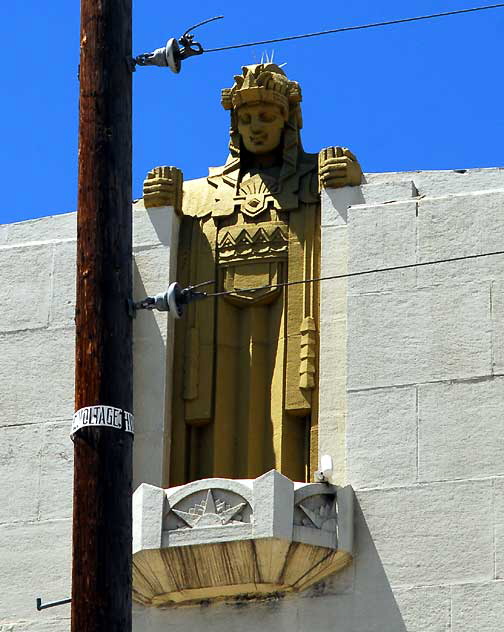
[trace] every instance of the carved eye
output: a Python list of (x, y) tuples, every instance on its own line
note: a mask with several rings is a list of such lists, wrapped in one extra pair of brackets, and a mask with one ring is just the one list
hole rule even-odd
[(246, 124), (250, 124), (251, 120), (251, 116), (248, 114), (243, 114), (239, 116), (239, 122), (246, 125)]
[(268, 122), (266, 123), (273, 122), (276, 118), (276, 114), (268, 111), (265, 111), (260, 113), (259, 118), (262, 122)]

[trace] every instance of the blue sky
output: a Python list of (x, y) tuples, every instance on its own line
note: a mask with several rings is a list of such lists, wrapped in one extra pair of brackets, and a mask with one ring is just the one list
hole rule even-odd
[[(288, 77), (299, 81), (303, 87), (304, 147), (313, 152), (330, 145), (347, 145), (357, 154), (365, 171), (391, 171), (499, 166), (503, 165), (504, 121), (502, 66), (502, 42), (504, 38), (504, 9), (473, 14), (227, 52), (211, 53), (185, 62), (180, 76), (159, 68), (140, 68), (134, 75), (133, 195), (139, 198), (144, 174), (156, 164), (178, 165), (187, 179), (206, 175), (207, 167), (224, 163), (227, 153), (228, 115), (220, 106), (220, 88), (231, 86), (242, 65), (259, 61), (262, 53), (275, 51), (275, 61), (286, 64)], [(2, 44), (2, 98), (0, 102), (0, 171), (1, 185), (0, 224), (74, 210), (76, 205), (79, 27), (79, 2), (72, 0), (54, 0), (48, 3), (28, 0), (2, 4), (0, 11), (0, 40)], [(330, 0), (261, 3), (201, 0), (193, 3), (136, 2), (134, 8), (134, 54), (139, 54), (163, 45), (168, 37), (179, 36), (189, 25), (217, 14), (225, 14), (225, 19), (197, 30), (198, 39), (208, 48), (260, 39), (488, 4), (483, 0), (381, 0), (342, 1)]]

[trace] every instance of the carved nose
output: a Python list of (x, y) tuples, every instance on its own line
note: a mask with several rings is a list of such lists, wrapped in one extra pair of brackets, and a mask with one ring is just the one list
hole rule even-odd
[(264, 126), (263, 122), (259, 119), (253, 119), (251, 122), (251, 129), (254, 133), (254, 131), (261, 132)]

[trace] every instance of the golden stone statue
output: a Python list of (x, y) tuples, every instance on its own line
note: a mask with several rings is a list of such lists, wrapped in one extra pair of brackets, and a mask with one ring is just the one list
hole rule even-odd
[[(183, 320), (177, 322), (175, 340), (173, 406), (168, 481), (170, 487), (205, 477), (254, 478), (274, 467), (293, 480), (307, 481), (317, 466), (317, 421), (318, 283), (302, 283), (284, 287), (274, 285), (319, 277), (320, 243), (320, 188), (360, 184), (362, 174), (357, 160), (348, 149), (337, 147), (325, 149), (319, 155), (304, 153), (301, 143), (301, 92), (298, 82), (290, 81), (276, 64), (267, 63), (244, 67), (232, 88), (222, 91), (222, 106), (231, 113), (230, 154), (225, 166), (210, 169), (208, 177), (184, 183), (178, 259), (177, 280), (185, 286), (216, 279), (215, 291), (228, 291), (228, 295), (191, 304)], [(144, 186), (145, 207), (171, 204), (179, 209), (177, 184), (181, 179), (179, 170), (161, 166), (149, 173)], [(261, 287), (253, 293), (244, 289)]]

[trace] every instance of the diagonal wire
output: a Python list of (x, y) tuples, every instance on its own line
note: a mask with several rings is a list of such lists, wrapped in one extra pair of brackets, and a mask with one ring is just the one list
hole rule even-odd
[(204, 49), (204, 53), (222, 51), (268, 44), (295, 40), (320, 36), (337, 33), (367, 29), (413, 22), (476, 12), (495, 9), (504, 7), (504, 3), (499, 3), (490, 5), (450, 11), (407, 18), (379, 22), (360, 25), (343, 27), (327, 30), (299, 35), (288, 36), (284, 37), (220, 47), (216, 48)]
[(453, 262), (456, 262), (500, 255), (504, 255), (504, 250), (464, 256), (414, 263), (382, 268), (372, 269), (337, 275), (332, 275), (310, 279), (300, 280), (248, 288), (236, 288), (233, 290), (223, 291), (207, 294), (205, 298), (224, 296), (241, 292), (253, 292), (266, 289), (274, 289), (294, 285), (349, 278), (362, 276), (370, 274), (395, 271)]

